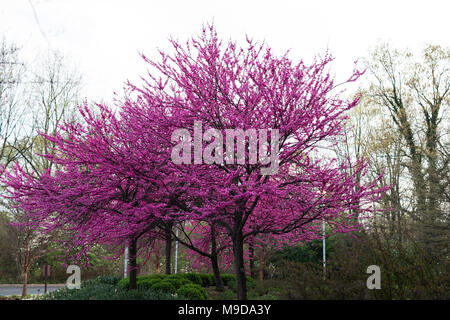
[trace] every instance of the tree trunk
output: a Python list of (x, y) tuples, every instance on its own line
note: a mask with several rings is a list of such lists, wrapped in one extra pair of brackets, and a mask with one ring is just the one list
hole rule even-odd
[(256, 278), (255, 261), (255, 255), (254, 244), (252, 240), (249, 245), (250, 264), (250, 276), (254, 279)]
[(24, 298), (27, 294), (27, 287), (28, 275), (29, 271), (27, 267), (24, 268), (24, 274), (23, 272), (24, 279), (22, 291), (22, 298)]
[(132, 239), (130, 243), (129, 250), (129, 280), (130, 278), (129, 286), (129, 290), (133, 290), (137, 288), (137, 241), (136, 239)]
[(224, 285), (222, 279), (221, 280), (220, 267), (219, 269), (217, 254), (213, 254), (211, 257), (211, 261), (213, 272), (213, 274), (216, 286), (216, 290), (219, 291), (224, 291)]
[(221, 278), (219, 264), (218, 265), (217, 247), (215, 230), (214, 225), (211, 225), (211, 261), (216, 288), (217, 291), (224, 291), (224, 285)]
[(156, 270), (156, 274), (160, 274), (161, 273), (160, 258), (159, 249), (156, 255), (156, 260), (155, 264)]
[(30, 265), (30, 249), (29, 240), (27, 236), (26, 240), (25, 257), (25, 262), (23, 268), (23, 273), (24, 279), (22, 293), (22, 298), (24, 298), (25, 297), (27, 293), (27, 289), (28, 275)]
[(246, 278), (244, 261), (243, 238), (242, 231), (240, 230), (235, 232), (233, 239), (233, 250), (235, 271), (237, 284), (237, 300), (247, 300), (247, 293)]
[(171, 261), (172, 241), (172, 226), (171, 224), (166, 227), (165, 251), (165, 255), (166, 263), (165, 262), (166, 270), (166, 274), (171, 274)]

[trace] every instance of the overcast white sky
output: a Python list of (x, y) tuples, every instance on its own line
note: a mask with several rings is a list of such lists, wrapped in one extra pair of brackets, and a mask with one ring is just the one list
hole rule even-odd
[(336, 58), (333, 70), (339, 75), (347, 76), (352, 70), (353, 61), (366, 54), (380, 40), (389, 40), (395, 47), (416, 49), (428, 43), (450, 46), (449, 0), (404, 1), (385, 0), (367, 1), (324, 1), (247, 1), (243, 0), (213, 1), (196, 1), (168, 0), (162, 1), (126, 0), (0, 0), (0, 35), (22, 47), (25, 59), (33, 59), (36, 55), (44, 53), (49, 49), (61, 51), (71, 62), (77, 65), (85, 83), (83, 94), (90, 100), (110, 100), (113, 91), (121, 91), (123, 82), (127, 79), (135, 79), (146, 72), (146, 66), (138, 55), (140, 51), (151, 57), (156, 56), (156, 48), (168, 48), (167, 38), (171, 36), (183, 40), (199, 31), (203, 23), (214, 21), (220, 37), (244, 40), (246, 34), (258, 40), (264, 40), (279, 53), (291, 48), (293, 59), (310, 58), (316, 53), (323, 53), (327, 47)]

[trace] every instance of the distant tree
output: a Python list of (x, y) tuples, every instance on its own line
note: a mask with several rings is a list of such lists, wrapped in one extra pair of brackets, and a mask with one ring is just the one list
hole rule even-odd
[(11, 225), (11, 230), (13, 234), (15, 253), (17, 265), (20, 269), (23, 282), (22, 297), (25, 297), (27, 293), (28, 278), (31, 268), (36, 261), (50, 252), (52, 241), (54, 238), (55, 234), (50, 234), (43, 232), (43, 228), (39, 221), (32, 218), (25, 212), (18, 208), (12, 209), (14, 219)]
[(24, 106), (24, 94), (23, 85), (25, 65), (19, 58), (19, 54), (20, 48), (12, 44), (8, 44), (4, 38), (0, 43), (0, 164), (7, 166), (18, 159), (18, 154), (17, 150), (22, 151), (26, 146), (20, 135), (24, 125), (24, 114), (26, 109)]
[[(339, 159), (343, 160), (364, 158), (369, 160), (369, 177), (373, 179), (383, 173), (383, 177), (379, 181), (380, 187), (391, 186), (386, 192), (378, 205), (386, 210), (376, 218), (370, 222), (381, 222), (389, 229), (391, 236), (401, 240), (410, 219), (407, 214), (412, 209), (411, 189), (410, 184), (405, 183), (408, 179), (405, 166), (403, 164), (403, 155), (404, 143), (391, 118), (382, 112), (379, 107), (373, 104), (373, 100), (363, 91), (363, 97), (359, 105), (349, 112), (349, 116), (344, 133), (334, 148)], [(350, 164), (349, 171), (353, 169)]]
[(43, 138), (42, 134), (47, 135), (55, 135), (59, 130), (59, 126), (66, 122), (71, 122), (76, 120), (78, 116), (77, 106), (80, 102), (79, 97), (81, 86), (81, 75), (74, 69), (67, 65), (62, 54), (55, 52), (51, 52), (48, 56), (41, 58), (40, 65), (34, 68), (33, 73), (30, 77), (29, 87), (30, 93), (27, 105), (32, 112), (28, 115), (32, 131), (31, 131), (26, 150), (20, 153), (22, 157), (24, 165), (35, 172), (42, 172), (47, 169), (51, 169), (55, 165), (47, 158), (36, 155), (51, 154), (55, 144), (51, 141)]
[[(4, 95), (3, 103), (0, 108), (4, 108), (5, 112), (0, 112), (0, 137), (4, 140), (0, 147), (0, 165), (5, 169), (12, 161), (21, 163), (24, 170), (39, 176), (53, 167), (53, 163), (47, 158), (38, 156), (41, 154), (52, 154), (54, 145), (50, 140), (46, 140), (39, 134), (55, 135), (63, 122), (74, 120), (79, 91), (81, 83), (79, 74), (66, 66), (61, 55), (57, 53), (53, 53), (37, 67), (29, 65), (29, 75), (25, 78), (21, 78), (20, 73), (11, 68), (16, 65), (23, 66), (17, 61), (17, 48), (13, 47), (8, 48), (3, 45), (0, 69), (6, 80), (0, 84), (0, 95)], [(3, 199), (1, 204), (11, 221), (17, 249), (15, 253), (17, 262), (20, 267), (24, 282), (23, 291), (23, 296), (26, 296), (28, 274), (33, 263), (49, 251), (51, 239), (55, 236), (44, 232), (39, 220), (33, 219), (17, 206), (12, 199), (7, 200)], [(0, 177), (4, 171), (0, 170)]]
[(5, 212), (0, 212), (0, 274), (0, 282), (12, 281), (17, 282), (18, 267), (17, 269), (15, 250), (15, 236), (13, 228), (10, 225), (10, 220)]
[(449, 227), (448, 197), (450, 176), (449, 122), (450, 86), (450, 50), (439, 46), (429, 45), (424, 48), (421, 60), (417, 60), (411, 52), (393, 49), (387, 44), (382, 44), (375, 49), (367, 61), (367, 66), (373, 78), (372, 84), (368, 91), (372, 105), (377, 106), (386, 112), (391, 119), (396, 132), (392, 136), (398, 134), (404, 147), (395, 154), (389, 151), (388, 155), (397, 157), (401, 159), (401, 165), (407, 168), (413, 188), (413, 197), (414, 207), (409, 213), (411, 217), (415, 221), (416, 233), (428, 252), (436, 257), (444, 257), (448, 255)]

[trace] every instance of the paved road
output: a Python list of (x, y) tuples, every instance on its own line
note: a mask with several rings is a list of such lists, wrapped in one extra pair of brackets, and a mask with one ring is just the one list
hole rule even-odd
[[(17, 295), (21, 295), (22, 293), (22, 285), (16, 284), (18, 285), (0, 285), (0, 296)], [(43, 294), (44, 292), (44, 285), (38, 284), (31, 284), (33, 285), (28, 285), (27, 292), (27, 294)], [(47, 292), (50, 292), (65, 286), (62, 284), (50, 284), (48, 285), (47, 286)]]

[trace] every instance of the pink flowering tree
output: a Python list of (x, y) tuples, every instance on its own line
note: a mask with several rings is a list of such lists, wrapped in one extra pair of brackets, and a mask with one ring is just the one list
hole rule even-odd
[[(318, 222), (324, 220), (333, 228), (341, 232), (351, 231), (356, 220), (351, 217), (356, 213), (369, 212), (371, 204), (384, 190), (376, 190), (374, 181), (355, 187), (357, 183), (356, 174), (348, 174), (345, 165), (334, 159), (321, 159), (317, 152), (331, 140), (342, 134), (345, 112), (357, 105), (358, 98), (348, 100), (341, 98), (342, 92), (336, 92), (334, 79), (327, 70), (333, 58), (328, 54), (308, 65), (302, 61), (295, 63), (287, 55), (275, 56), (268, 46), (248, 40), (247, 47), (240, 47), (234, 42), (223, 43), (218, 37), (213, 26), (209, 26), (197, 37), (183, 45), (172, 39), (173, 53), (160, 52), (161, 60), (154, 61), (144, 57), (152, 69), (142, 87), (130, 85), (144, 108), (164, 108), (172, 131), (172, 160), (178, 167), (177, 178), (201, 201), (192, 201), (178, 206), (193, 220), (213, 220), (225, 230), (232, 247), (239, 299), (247, 299), (244, 257), (244, 245), (246, 238), (262, 234), (298, 234), (308, 237), (319, 230)], [(366, 164), (361, 160), (356, 165), (360, 177), (364, 177)], [(362, 73), (355, 69), (346, 82), (355, 82)]]
[(95, 244), (106, 244), (123, 249), (124, 244), (130, 248), (130, 286), (133, 290), (136, 286), (137, 259), (139, 242), (148, 243), (161, 236), (161, 229), (166, 229), (172, 218), (170, 209), (164, 204), (168, 202), (165, 190), (161, 188), (163, 167), (156, 157), (152, 157), (151, 165), (145, 165), (145, 175), (138, 175), (135, 171), (141, 172), (142, 162), (134, 157), (149, 158), (151, 154), (141, 155), (139, 151), (156, 149), (136, 148), (136, 141), (130, 136), (133, 132), (126, 129), (127, 119), (114, 114), (109, 108), (98, 104), (99, 112), (95, 115), (86, 105), (80, 108), (84, 123), (67, 123), (61, 127), (61, 133), (54, 136), (44, 136), (55, 144), (52, 155), (43, 155), (51, 161), (60, 165), (61, 169), (54, 172), (48, 171), (40, 175), (29, 174), (18, 165), (10, 172), (5, 172), (2, 180), (8, 188), (10, 196), (28, 216), (44, 225), (48, 234), (58, 230), (64, 230), (72, 236), (65, 242), (67, 249), (77, 248), (77, 255), (73, 258), (80, 259)]

